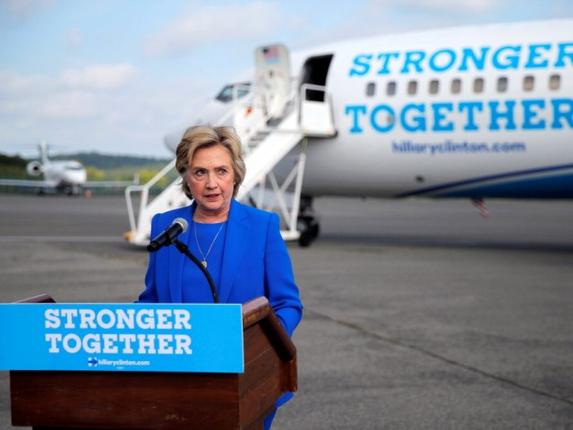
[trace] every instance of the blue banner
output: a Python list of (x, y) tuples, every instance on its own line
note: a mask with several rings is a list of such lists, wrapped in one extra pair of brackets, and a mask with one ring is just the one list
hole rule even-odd
[(100, 371), (188, 372), (242, 373), (244, 369), (243, 350), (242, 308), (240, 304), (41, 304), (0, 304), (0, 370), (65, 370)]

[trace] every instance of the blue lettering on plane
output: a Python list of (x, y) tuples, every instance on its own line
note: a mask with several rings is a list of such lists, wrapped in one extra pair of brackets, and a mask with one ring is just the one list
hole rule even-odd
[[(349, 132), (355, 134), (362, 133), (368, 129), (380, 133), (387, 133), (398, 129), (411, 133), (432, 131), (438, 133), (459, 131), (476, 132), (481, 130), (498, 131), (561, 129), (573, 129), (573, 98), (533, 99), (511, 99), (482, 101), (468, 100), (427, 103), (408, 103), (401, 106), (392, 106), (384, 103), (372, 105), (360, 104), (347, 104), (343, 110), (350, 123)], [(404, 75), (417, 75), (425, 72), (439, 74), (450, 71), (474, 73), (490, 69), (503, 71), (551, 68), (557, 71), (561, 69), (573, 69), (573, 41), (554, 43), (510, 44), (506, 45), (453, 48), (442, 48), (431, 51), (418, 50), (382, 52), (362, 52), (354, 57), (348, 74), (351, 79), (395, 74)]]
[(348, 75), (352, 77), (359, 77), (394, 74), (418, 74), (430, 71), (437, 73), (442, 73), (447, 71), (468, 72), (482, 71), (487, 68), (502, 70), (535, 69), (553, 67), (557, 69), (573, 67), (573, 41), (550, 44), (551, 43), (537, 43), (526, 45), (504, 45), (495, 47), (489, 46), (456, 48), (442, 48), (434, 51), (412, 50), (400, 52), (364, 52), (354, 56)]
[[(439, 102), (426, 104), (422, 103), (409, 103), (397, 108), (384, 103), (372, 106), (364, 104), (345, 105), (345, 114), (350, 120), (349, 132), (355, 134), (363, 133), (365, 129), (370, 129), (380, 133), (386, 133), (399, 129), (412, 133), (429, 131), (436, 132), (452, 132), (460, 130), (474, 132), (480, 131), (480, 123), (489, 131), (524, 130), (535, 130), (573, 128), (573, 98), (557, 98), (549, 100), (539, 99), (477, 101)], [(453, 121), (460, 118), (459, 122)]]

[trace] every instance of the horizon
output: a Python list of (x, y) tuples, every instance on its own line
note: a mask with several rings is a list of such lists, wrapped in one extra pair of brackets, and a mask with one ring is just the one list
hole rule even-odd
[[(169, 161), (174, 159), (167, 156), (163, 157), (150, 155), (143, 155), (119, 153), (113, 153), (101, 152), (97, 150), (86, 149), (84, 150), (80, 150), (68, 153), (64, 152), (49, 153), (49, 160), (58, 160), (61, 158), (66, 158), (81, 155), (94, 155), (108, 157), (118, 157), (116, 158), (124, 157), (138, 159), (161, 161)], [(40, 159), (38, 154), (28, 156), (19, 154), (9, 154), (0, 149), (0, 156), (3, 156), (13, 158), (19, 158), (27, 161)]]

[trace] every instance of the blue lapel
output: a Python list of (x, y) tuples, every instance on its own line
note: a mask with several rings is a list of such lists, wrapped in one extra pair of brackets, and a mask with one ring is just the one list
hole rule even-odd
[[(178, 251), (173, 244), (169, 248), (168, 260), (167, 265), (170, 269), (169, 274), (169, 282), (171, 297), (171, 302), (176, 303), (182, 303), (182, 279), (184, 264), (184, 262), (187, 257)], [(189, 224), (187, 231), (180, 235), (178, 239), (187, 245), (195, 206), (191, 206), (190, 210), (186, 211), (182, 214)]]
[[(234, 200), (232, 200), (228, 221), (224, 247), (222, 271), (220, 281), (220, 285), (217, 285), (220, 303), (225, 303), (229, 296), (236, 276), (238, 272), (243, 256), (249, 228), (248, 217), (242, 205)], [(182, 300), (182, 279), (184, 263), (186, 257), (182, 254), (172, 245), (169, 249), (167, 267), (170, 267), (169, 276), (169, 283), (172, 303), (180, 303)], [(188, 221), (191, 227), (195, 205), (192, 205), (189, 211), (183, 215)], [(178, 238), (184, 243), (188, 243), (190, 228)]]
[(225, 303), (230, 295), (236, 275), (239, 271), (247, 241), (249, 228), (248, 217), (245, 210), (240, 203), (232, 200), (228, 221), (224, 249), (222, 270), (220, 284), (218, 288), (220, 302)]

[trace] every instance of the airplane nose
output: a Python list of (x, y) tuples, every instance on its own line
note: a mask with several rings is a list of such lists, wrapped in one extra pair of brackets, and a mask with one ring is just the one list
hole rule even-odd
[(182, 128), (168, 134), (164, 137), (164, 143), (167, 148), (174, 153), (176, 152), (176, 149), (187, 129), (188, 128)]

